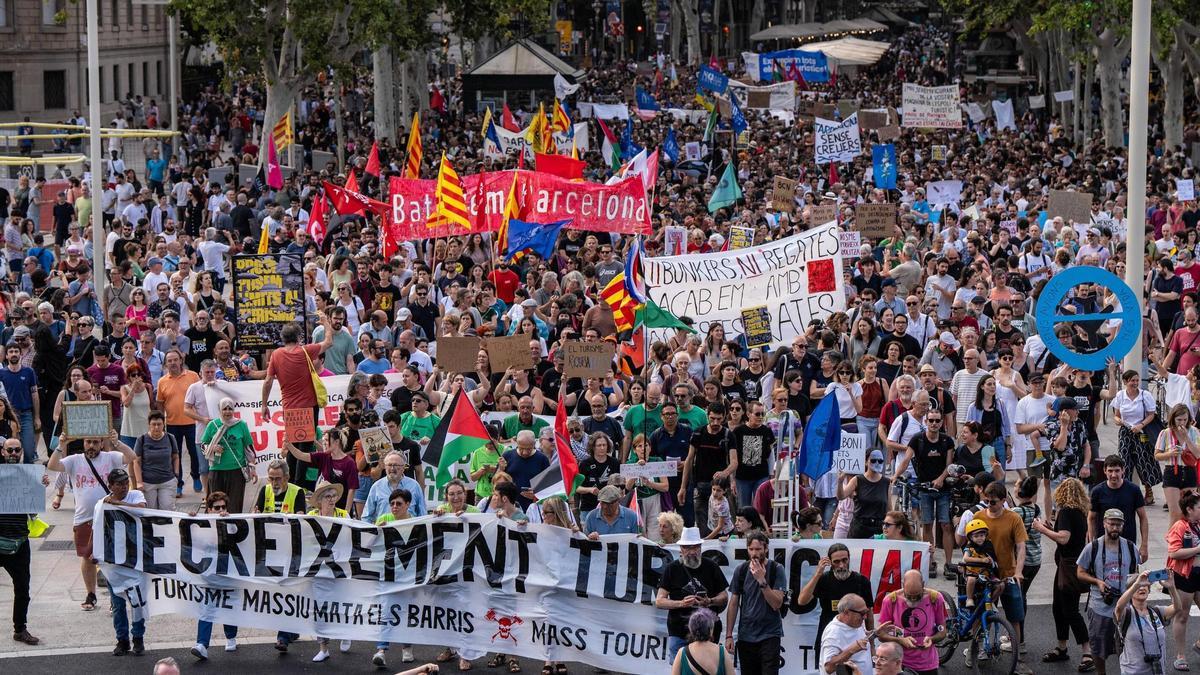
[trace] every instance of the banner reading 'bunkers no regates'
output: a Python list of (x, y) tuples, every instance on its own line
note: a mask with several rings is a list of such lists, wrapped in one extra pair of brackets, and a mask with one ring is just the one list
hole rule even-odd
[[(128, 598), (136, 615), (174, 613), (234, 625), (369, 642), (384, 641), (502, 652), (529, 658), (580, 662), (618, 672), (664, 674), (670, 671), (665, 614), (652, 606), (661, 572), (676, 553), (627, 534), (592, 541), (555, 526), (519, 525), (487, 514), (410, 520), (379, 528), (355, 521), (296, 516), (238, 515), (222, 518), (98, 505), (94, 552), (111, 584)], [(898, 588), (904, 569), (925, 569), (923, 543), (864, 540), (852, 547), (854, 567), (870, 578), (878, 596)], [(819, 610), (815, 602), (803, 607), (793, 605), (784, 620), (784, 674), (817, 673), (816, 628)], [(772, 555), (784, 565), (792, 597), (811, 575), (832, 541), (809, 540), (800, 542), (774, 541)], [(741, 542), (706, 542), (705, 555), (719, 564), (728, 578), (746, 555)]]
[[(786, 345), (815, 319), (825, 320), (832, 313), (846, 310), (839, 237), (836, 222), (830, 222), (794, 236), (753, 247), (717, 253), (643, 258), (645, 279), (653, 301), (676, 316), (688, 316), (695, 320), (697, 330), (704, 336), (712, 322), (721, 322), (728, 340), (744, 334), (741, 310), (766, 304), (769, 310), (772, 337), (769, 348)], [(650, 341), (665, 340), (673, 333), (673, 329), (651, 329)]]

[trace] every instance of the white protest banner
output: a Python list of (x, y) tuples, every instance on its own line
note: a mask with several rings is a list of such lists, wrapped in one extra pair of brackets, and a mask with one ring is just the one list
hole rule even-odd
[(842, 432), (841, 437), (841, 443), (839, 448), (834, 452), (831, 470), (847, 474), (864, 474), (864, 465), (866, 460), (867, 440), (866, 434)]
[[(220, 399), (227, 397), (235, 402), (235, 415), (248, 425), (256, 456), (255, 470), (260, 478), (265, 478), (269, 461), (285, 458), (282, 448), (285, 436), (284, 415), (278, 380), (274, 383), (268, 399), (270, 417), (265, 419), (261, 412), (262, 392), (262, 381), (231, 382), (218, 379), (214, 384), (205, 388), (206, 403), (209, 411), (218, 411)], [(321, 377), (328, 394), (328, 403), (320, 412), (316, 421), (317, 426), (326, 429), (335, 425), (338, 421), (351, 375)], [(388, 397), (401, 382), (400, 374), (386, 374), (388, 381), (383, 394)], [(197, 435), (198, 440), (203, 430), (198, 426)]]
[(1034, 95), (1029, 97), (1028, 101), (1029, 108), (1032, 110), (1041, 109), (1045, 108), (1045, 95)]
[[(675, 655), (667, 651), (666, 611), (654, 608), (657, 584), (679, 552), (632, 535), (608, 535), (592, 541), (565, 528), (536, 524), (520, 524), (488, 514), (418, 518), (377, 526), (358, 521), (310, 516), (237, 514), (224, 517), (122, 508), (100, 503), (95, 514), (94, 553), (114, 591), (125, 596), (136, 619), (170, 613), (230, 625), (373, 643), (377, 641), (443, 646), (458, 650), (495, 651), (526, 658), (580, 663), (617, 672), (668, 675)], [(923, 542), (864, 540), (850, 543), (851, 568), (866, 576), (875, 594), (874, 607), (900, 586), (904, 569), (926, 570), (928, 545)], [(784, 675), (817, 674), (820, 606), (790, 602), (783, 630)], [(797, 597), (834, 541), (772, 539), (769, 555), (782, 564), (789, 599)], [(744, 540), (703, 542), (704, 553), (728, 579), (746, 558)]]
[(932, 182), (927, 185), (927, 199), (929, 204), (935, 206), (942, 206), (952, 204), (957, 205), (961, 195), (963, 184), (962, 180), (947, 180)]
[(46, 487), (42, 484), (42, 477), (45, 473), (45, 466), (40, 464), (0, 464), (0, 514), (26, 514), (45, 512)]
[(674, 108), (664, 108), (664, 112), (677, 119), (695, 124), (703, 124), (710, 115), (706, 110), (701, 110)]
[(634, 478), (653, 479), (663, 477), (676, 477), (679, 473), (678, 460), (672, 460), (649, 462), (642, 464), (621, 464), (620, 473), (624, 478)]
[(1053, 93), (1054, 100), (1060, 103), (1074, 101), (1074, 90), (1064, 90), (1062, 91), (1058, 91)]
[(907, 127), (934, 128), (962, 128), (962, 115), (958, 85), (954, 84), (936, 87), (926, 87), (906, 82), (903, 86), (902, 99), (903, 110), (902, 119), (902, 126)]
[(780, 82), (764, 86), (754, 86), (730, 79), (729, 84), (729, 90), (737, 99), (740, 106), (744, 109), (766, 110), (764, 109), (791, 111), (795, 109), (796, 85), (794, 81)]
[(986, 118), (986, 114), (983, 108), (978, 104), (974, 102), (970, 102), (961, 106), (964, 108), (972, 122), (977, 124), (983, 122)]
[[(592, 117), (605, 120), (614, 119), (629, 120), (630, 116), (629, 109), (627, 104), (606, 104), (590, 102), (581, 105), (580, 114), (585, 117)], [(585, 104), (589, 108), (583, 108)], [(590, 108), (590, 114), (586, 111)]]
[[(803, 333), (813, 319), (825, 319), (834, 312), (845, 310), (839, 235), (836, 222), (828, 222), (795, 236), (740, 250), (697, 255), (643, 258), (646, 282), (655, 303), (677, 316), (689, 316), (697, 321), (696, 329), (703, 335), (712, 323), (721, 322), (727, 336), (743, 335), (742, 308), (766, 304), (771, 314), (772, 348), (790, 343), (792, 338)], [(652, 329), (648, 340), (668, 340), (674, 329)]]
[(1177, 200), (1182, 201), (1191, 201), (1195, 199), (1194, 188), (1194, 179), (1176, 179), (1177, 196)]
[(843, 259), (859, 257), (861, 249), (861, 232), (857, 231), (842, 231), (840, 234), (840, 254)]
[(991, 103), (996, 119), (996, 128), (999, 130), (1016, 130), (1014, 107), (1011, 99), (1003, 101), (993, 100)]
[(862, 153), (861, 135), (858, 123), (858, 116), (856, 112), (840, 122), (815, 117), (814, 128), (814, 160), (819, 164), (834, 162), (851, 162)]
[(669, 256), (677, 256), (686, 254), (687, 234), (687, 228), (683, 226), (666, 226), (664, 234), (664, 255)]
[[(484, 148), (486, 156), (494, 158), (504, 157), (511, 152), (524, 152), (527, 160), (533, 160), (535, 156), (532, 145), (526, 136), (526, 130), (511, 132), (496, 124), (495, 128), (501, 145), (498, 149), (494, 143), (485, 140)], [(585, 122), (573, 124), (575, 133), (574, 138), (575, 147), (581, 152), (590, 151), (589, 125)], [(566, 132), (553, 132), (554, 140), (561, 154), (569, 154), (572, 146), (572, 136)]]

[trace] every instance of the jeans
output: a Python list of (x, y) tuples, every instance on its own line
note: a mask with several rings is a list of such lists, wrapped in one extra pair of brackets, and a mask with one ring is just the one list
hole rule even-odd
[(766, 477), (755, 479), (735, 479), (738, 501), (737, 507), (753, 506), (753, 496), (760, 485), (769, 479)]
[(16, 411), (17, 416), (20, 423), (20, 439), (24, 454), (24, 463), (31, 464), (36, 462), (37, 458), (37, 435), (34, 428), (34, 417), (32, 409)]
[[(207, 473), (207, 463), (198, 455), (196, 443), (194, 423), (184, 425), (167, 425), (167, 432), (176, 438), (179, 446), (186, 446), (191, 466), (190, 475), (193, 480), (197, 480), (202, 473)], [(181, 461), (181, 473), (176, 476), (178, 486), (183, 486), (182, 465)], [(203, 461), (203, 470), (201, 464)]]
[(287, 645), (299, 639), (299, 634), (298, 634), (281, 631), (277, 633), (277, 641)]
[(688, 642), (686, 638), (684, 638), (673, 636), (668, 636), (667, 650), (670, 658), (673, 659), (679, 652), (679, 650), (687, 646)]
[(146, 499), (146, 508), (171, 511), (175, 508), (175, 480), (170, 480), (160, 483), (145, 483), (141, 486)]
[(0, 555), (0, 568), (6, 571), (12, 579), (14, 600), (12, 616), (14, 632), (19, 633), (25, 630), (29, 606), (31, 598), (30, 593), (31, 548), (29, 540), (25, 539), (16, 552), (10, 555)]
[(779, 669), (781, 638), (775, 637), (757, 642), (737, 641), (736, 647), (740, 675), (778, 675)]
[(119, 435), (118, 440), (122, 443), (126, 445), (131, 449), (133, 449), (137, 440), (136, 437), (131, 436)]
[(818, 497), (814, 499), (814, 505), (820, 509), (822, 514), (822, 529), (832, 529), (836, 515), (838, 504), (838, 500), (833, 497)]
[[(112, 605), (112, 622), (118, 641), (128, 641), (131, 636), (135, 639), (141, 639), (145, 633), (145, 620), (144, 616), (133, 621), (131, 630), (127, 608), (127, 603), (124, 597), (114, 591), (109, 584), (109, 589)], [(135, 616), (139, 616), (140, 612), (135, 612)]]
[[(210, 621), (200, 620), (197, 625), (197, 635), (196, 642), (207, 648), (210, 643), (213, 627), (213, 623)], [(226, 639), (236, 639), (238, 632), (238, 626), (224, 624), (223, 629)]]
[(867, 434), (867, 448), (872, 449), (880, 447), (880, 440), (878, 437), (879, 419), (876, 417), (868, 417), (858, 416), (856, 420), (859, 433)]
[(999, 437), (992, 440), (990, 444), (991, 444), (995, 451), (997, 460), (999, 461), (1002, 467), (1007, 467), (1006, 440), (1004, 437)]

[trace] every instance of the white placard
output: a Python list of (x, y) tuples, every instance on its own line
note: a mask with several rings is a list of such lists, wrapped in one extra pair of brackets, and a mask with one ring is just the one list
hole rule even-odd
[(834, 452), (833, 463), (831, 469), (840, 473), (859, 475), (863, 473), (866, 459), (867, 438), (866, 434), (842, 432), (841, 437), (841, 446)]
[(643, 464), (621, 464), (620, 473), (624, 478), (633, 478), (652, 479), (664, 477), (673, 477), (679, 474), (678, 460), (672, 459), (663, 461), (647, 462)]
[(1053, 94), (1055, 101), (1060, 103), (1065, 102), (1069, 102), (1074, 100), (1074, 94), (1073, 90), (1064, 90), (1055, 92)]
[(957, 205), (961, 195), (963, 184), (962, 180), (946, 180), (933, 182), (927, 185), (927, 200), (930, 205), (936, 206), (940, 206), (952, 204)]
[(842, 231), (840, 234), (840, 253), (844, 260), (858, 257), (861, 250), (861, 233), (858, 231)]
[(1035, 95), (1029, 97), (1029, 108), (1032, 110), (1041, 109), (1045, 108), (1045, 95)]
[(692, 141), (692, 142), (685, 143), (684, 148), (685, 160), (690, 161), (700, 161), (702, 158), (702, 152), (701, 143)]
[(1194, 179), (1176, 179), (1177, 193), (1177, 199), (1180, 201), (1191, 201), (1195, 199), (1194, 188)]
[(840, 122), (815, 117), (814, 150), (815, 161), (819, 164), (834, 162), (851, 162), (863, 152), (857, 112)]
[(41, 481), (46, 469), (42, 464), (0, 464), (0, 514), (29, 514), (45, 512), (46, 488)]
[(903, 104), (902, 126), (924, 128), (962, 128), (962, 115), (958, 85), (954, 84), (937, 87), (925, 87), (910, 83), (904, 83), (902, 95)]
[(664, 234), (664, 255), (669, 256), (680, 256), (686, 254), (687, 234), (687, 228), (683, 226), (666, 226)]
[(1016, 130), (1015, 116), (1012, 99), (1004, 101), (992, 100), (992, 106), (996, 119), (996, 128), (999, 130)]

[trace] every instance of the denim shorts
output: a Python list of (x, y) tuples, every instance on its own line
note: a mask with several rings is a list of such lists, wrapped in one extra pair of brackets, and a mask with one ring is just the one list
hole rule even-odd
[(353, 501), (360, 502), (365, 502), (367, 499), (371, 488), (375, 480), (368, 476), (360, 474), (359, 477), (359, 486), (355, 491)]
[(1019, 584), (1014, 582), (1006, 582), (1000, 595), (1000, 600), (1002, 603), (1006, 617), (1010, 623), (1023, 622), (1025, 617), (1025, 604), (1023, 598), (1023, 594)]
[(933, 492), (921, 490), (918, 496), (918, 501), (921, 525), (929, 525), (935, 522), (945, 524), (951, 523), (950, 515), (951, 495), (947, 492)]

